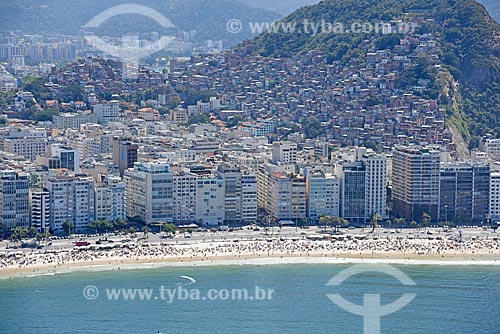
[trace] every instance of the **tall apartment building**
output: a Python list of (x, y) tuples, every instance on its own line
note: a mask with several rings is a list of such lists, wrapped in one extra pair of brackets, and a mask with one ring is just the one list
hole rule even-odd
[(258, 206), (266, 211), (267, 214), (279, 220), (302, 219), (307, 217), (307, 199), (306, 178), (294, 175), (281, 171), (279, 167), (268, 164), (259, 167), (258, 179), (257, 183), (258, 191)]
[(19, 155), (30, 161), (35, 161), (37, 156), (45, 154), (47, 149), (47, 139), (38, 137), (25, 137), (21, 138), (6, 138), (4, 141), (4, 151)]
[(197, 179), (196, 198), (196, 220), (204, 225), (223, 225), (225, 220), (225, 212), (224, 208), (225, 206), (224, 183), (222, 179), (214, 176), (201, 176)]
[(80, 152), (70, 147), (65, 146), (56, 144), (50, 146), (50, 151), (53, 156), (58, 158), (60, 162), (60, 168), (64, 168), (72, 171), (76, 173), (80, 173)]
[(29, 200), (29, 175), (24, 173), (19, 173), (13, 170), (5, 170), (0, 172), (0, 224), (9, 229), (16, 227), (29, 227), (30, 223)]
[(341, 186), (341, 216), (353, 223), (364, 223), (367, 217), (365, 201), (366, 193), (366, 173), (365, 164), (361, 161), (356, 161), (358, 162), (342, 165)]
[(259, 119), (259, 120), (247, 122), (242, 122), (237, 126), (240, 131), (248, 132), (252, 136), (265, 136), (271, 134), (275, 132), (276, 124), (273, 119)]
[(120, 176), (123, 176), (125, 170), (130, 168), (134, 168), (134, 164), (138, 159), (137, 150), (138, 152), (138, 146), (135, 144), (127, 140), (124, 140), (118, 137), (114, 137), (112, 142), (113, 160), (114, 164), (118, 165)]
[(184, 124), (188, 123), (188, 113), (186, 109), (178, 107), (178, 108), (170, 110), (170, 121), (174, 122), (172, 123), (177, 123)]
[(76, 174), (60, 173), (51, 175), (47, 178), (45, 186), (48, 190), (50, 194), (50, 224), (51, 228), (54, 233), (63, 233), (63, 222), (70, 221), (74, 223), (76, 233), (85, 232), (89, 223), (94, 220), (95, 201), (94, 192), (94, 179), (86, 174)]
[(173, 214), (175, 222), (192, 222), (196, 221), (196, 209), (197, 183), (198, 175), (189, 172), (189, 170), (182, 170), (173, 174), (173, 193), (174, 207), (173, 205), (174, 212)]
[(164, 163), (136, 163), (133, 168), (126, 170), (124, 174), (124, 180), (126, 184), (127, 206), (127, 217), (134, 218), (140, 220), (148, 224), (154, 222), (173, 222), (174, 207), (173, 192), (173, 175), (168, 164)]
[(339, 179), (332, 175), (326, 174), (320, 170), (308, 170), (306, 176), (307, 198), (307, 217), (313, 222), (318, 222), (321, 216), (330, 216), (339, 217), (339, 207), (340, 195), (339, 191), (340, 185)]
[(490, 175), (490, 200), (489, 205), (490, 203), (489, 214), (492, 222), (499, 221), (500, 219), (500, 172), (492, 172)]
[(489, 212), (490, 186), (490, 169), (487, 163), (461, 163), (442, 166), (440, 172), (440, 189), (439, 210), (438, 219), (441, 221), (447, 221), (451, 220), (459, 222), (462, 224), (484, 224), (488, 218)]
[(118, 219), (126, 219), (126, 187), (124, 182), (118, 177), (110, 175), (111, 176), (105, 176), (102, 182), (95, 185), (95, 220), (105, 220), (112, 221)]
[(488, 156), (492, 159), (498, 161), (500, 160), (500, 139), (487, 139), (485, 142), (485, 149)]
[(278, 164), (295, 164), (297, 161), (297, 144), (293, 142), (286, 141), (277, 142), (273, 143), (272, 150), (272, 159), (273, 163)]
[(224, 191), (224, 224), (228, 226), (241, 223), (242, 217), (242, 195), (241, 172), (239, 168), (222, 164), (217, 167), (217, 177), (223, 181)]
[(119, 121), (120, 116), (119, 101), (114, 100), (112, 101), (105, 101), (101, 103), (94, 105), (93, 109), (96, 119), (99, 124), (107, 124), (110, 122), (114, 122)]
[(440, 165), (440, 152), (432, 148), (426, 148), (414, 146), (408, 147), (398, 147), (393, 151), (392, 184), (393, 209), (396, 216), (405, 217), (412, 220), (421, 221), (424, 212), (429, 214), (433, 220), (438, 216)]
[(31, 188), (30, 191), (30, 208), (31, 226), (35, 228), (40, 232), (48, 232), (50, 229), (50, 193), (48, 189), (42, 188)]
[(388, 218), (387, 209), (387, 158), (383, 155), (370, 153), (363, 155), (362, 160), (365, 167), (365, 217), (369, 220), (374, 214), (379, 213), (384, 218)]
[(96, 123), (97, 121), (95, 115), (84, 111), (76, 113), (62, 113), (53, 116), (53, 120), (54, 126), (58, 129), (80, 129), (81, 125), (89, 123)]
[(80, 155), (79, 151), (69, 147), (59, 144), (52, 144), (48, 153), (37, 157), (36, 161), (38, 165), (45, 166), (51, 169), (67, 169), (76, 173), (80, 173)]
[(242, 215), (241, 220), (246, 223), (255, 223), (257, 220), (257, 177), (247, 171), (242, 172), (241, 181), (242, 188), (241, 195), (241, 201), (242, 207), (241, 211)]

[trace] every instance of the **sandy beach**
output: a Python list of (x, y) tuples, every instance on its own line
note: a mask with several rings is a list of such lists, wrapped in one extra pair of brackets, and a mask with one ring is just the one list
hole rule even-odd
[(27, 277), (85, 271), (99, 271), (154, 268), (169, 266), (245, 265), (302, 264), (377, 263), (423, 265), (500, 265), (500, 243), (497, 238), (491, 239), (474, 239), (463, 241), (440, 239), (420, 239), (388, 236), (383, 238), (370, 237), (362, 239), (328, 240), (263, 240), (203, 242), (184, 244), (117, 243), (112, 246), (100, 247), (75, 247), (68, 249), (40, 249), (27, 252), (17, 251), (0, 251), (0, 279), (19, 277)]

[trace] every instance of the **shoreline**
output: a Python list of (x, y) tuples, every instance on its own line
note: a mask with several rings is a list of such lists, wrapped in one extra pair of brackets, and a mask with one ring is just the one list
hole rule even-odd
[(55, 247), (29, 251), (9, 250), (0, 251), (0, 279), (31, 277), (79, 272), (87, 272), (149, 269), (167, 267), (180, 267), (245, 265), (342, 264), (442, 265), (469, 266), (500, 266), (500, 240), (496, 238), (481, 238), (471, 235), (465, 240), (455, 238), (451, 235), (430, 238), (422, 237), (418, 238), (400, 235), (373, 236), (355, 235), (339, 239), (323, 240), (290, 238), (259, 238), (215, 240), (176, 240), (169, 243), (153, 242), (117, 238), (111, 243), (78, 247), (66, 241), (60, 243)]
[(141, 258), (137, 259), (123, 258), (116, 258), (105, 260), (71, 262), (73, 263), (32, 265), (23, 267), (8, 267), (0, 269), (0, 280), (23, 278), (30, 278), (42, 276), (52, 276), (64, 274), (84, 272), (103, 272), (127, 270), (139, 270), (156, 269), (168, 267), (188, 267), (231, 266), (243, 265), (247, 266), (290, 265), (298, 264), (309, 265), (315, 265), (328, 264), (332, 265), (351, 264), (380, 264), (401, 265), (466, 266), (500, 266), (500, 254), (448, 254), (440, 256), (436, 254), (422, 255), (412, 255), (381, 253), (371, 254), (338, 254), (331, 256), (320, 254), (298, 255), (284, 254), (262, 255), (226, 255), (206, 257), (154, 258)]

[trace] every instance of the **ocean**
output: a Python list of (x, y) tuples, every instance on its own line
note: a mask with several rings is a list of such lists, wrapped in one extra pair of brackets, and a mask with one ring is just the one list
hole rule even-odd
[[(330, 280), (352, 267), (348, 265), (328, 264), (295, 265), (239, 265), (192, 267), (167, 267), (154, 269), (84, 272), (0, 280), (0, 333), (51, 333), (139, 333), (143, 334), (168, 333), (334, 333), (351, 334), (364, 333), (364, 316), (353, 314), (334, 303), (327, 295), (335, 294), (363, 308), (366, 294), (379, 295), (381, 304), (386, 305), (406, 294), (415, 294), (414, 299), (405, 307), (380, 317), (380, 333), (394, 334), (473, 333), (500, 333), (500, 266), (444, 266), (422, 265), (394, 266), (411, 280), (415, 285), (403, 284), (383, 267), (355, 266), (359, 272), (336, 285), (326, 285)], [(363, 311), (373, 313), (367, 306)]]

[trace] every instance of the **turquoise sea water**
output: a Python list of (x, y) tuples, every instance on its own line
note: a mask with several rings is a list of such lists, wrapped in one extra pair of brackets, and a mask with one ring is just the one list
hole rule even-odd
[[(372, 272), (351, 277), (339, 286), (326, 286), (330, 279), (349, 266), (345, 265), (286, 265), (248, 266), (182, 267), (171, 267), (158, 269), (64, 274), (0, 281), (0, 333), (159, 333), (288, 333), (363, 333), (363, 318), (344, 311), (327, 298), (326, 294), (339, 293), (346, 299), (358, 304), (363, 304), (363, 293), (380, 294), (384, 305), (395, 300), (405, 293), (416, 293), (416, 297), (408, 306), (393, 314), (382, 318), (381, 333), (454, 333), (500, 333), (500, 266), (396, 266), (415, 281), (416, 286), (403, 286), (394, 278), (384, 274)], [(274, 290), (270, 300), (202, 300), (209, 290), (248, 289), (250, 297), (255, 291), (255, 287)], [(105, 290), (125, 288), (155, 289), (150, 300), (109, 300)], [(193, 294), (191, 300), (174, 299), (170, 304), (159, 294), (159, 287), (173, 291), (186, 290)], [(93, 300), (84, 299), (83, 290), (89, 284), (99, 289), (99, 295)], [(179, 276), (189, 276), (197, 281), (191, 285), (176, 285), (189, 283), (189, 279)], [(201, 292), (198, 300), (195, 291)]]

